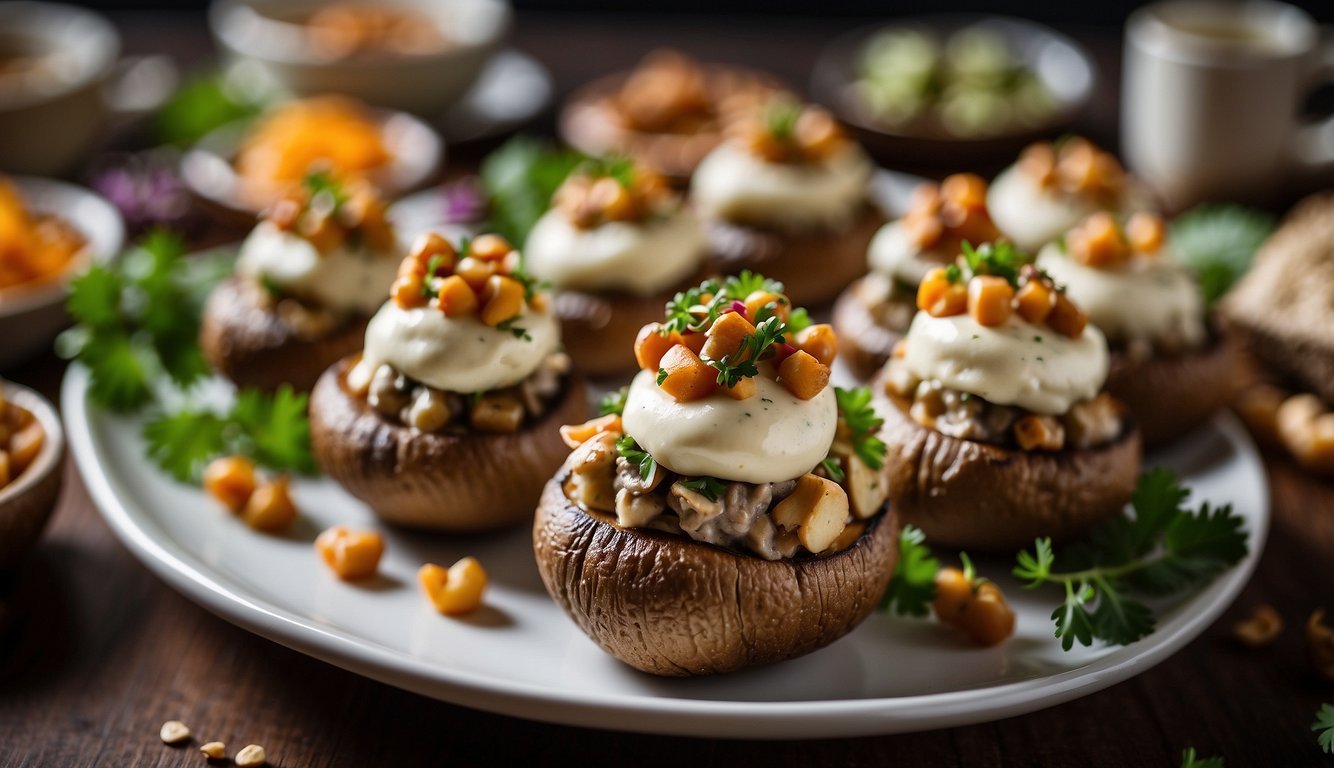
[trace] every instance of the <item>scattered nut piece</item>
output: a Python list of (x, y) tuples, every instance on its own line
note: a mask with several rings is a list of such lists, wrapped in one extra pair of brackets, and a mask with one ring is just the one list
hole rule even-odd
[(161, 726), (160, 733), (160, 737), (163, 742), (170, 745), (179, 744), (189, 739), (191, 735), (189, 728), (181, 721), (171, 720), (166, 722)]
[(213, 741), (202, 745), (200, 749), (201, 753), (209, 760), (223, 760), (226, 756), (226, 748), (224, 743), (219, 741)]
[(1276, 420), (1278, 435), (1289, 451), (1305, 469), (1322, 474), (1334, 474), (1334, 412), (1329, 411), (1317, 396), (1310, 394), (1297, 394), (1285, 400), (1278, 410)]
[(317, 537), (314, 546), (325, 562), (341, 579), (348, 580), (366, 579), (375, 575), (384, 549), (384, 540), (380, 534), (372, 531), (358, 531), (339, 525), (327, 529)]
[(484, 591), (487, 585), (487, 574), (476, 559), (470, 556), (460, 560), (447, 570), (439, 565), (429, 563), (422, 566), (418, 572), (419, 581), (424, 591), (435, 607), (442, 614), (455, 616), (470, 613), (480, 607)]
[(254, 768), (265, 765), (267, 761), (265, 751), (263, 747), (259, 745), (252, 744), (246, 746), (238, 752), (234, 759), (234, 764), (239, 768)]
[(1233, 629), (1233, 636), (1242, 643), (1251, 647), (1259, 647), (1267, 645), (1277, 638), (1283, 628), (1283, 623), (1280, 616), (1273, 607), (1267, 604), (1261, 604), (1256, 607), (1249, 618), (1234, 624)]
[(234, 513), (240, 513), (255, 490), (256, 482), (255, 467), (253, 461), (244, 456), (225, 456), (211, 460), (203, 474), (203, 486), (207, 492)]
[(273, 533), (285, 530), (294, 522), (298, 514), (289, 492), (289, 479), (285, 476), (280, 476), (270, 482), (260, 483), (248, 499), (242, 512), (242, 518), (251, 527), (257, 530)]
[(1306, 637), (1308, 656), (1311, 663), (1322, 678), (1334, 683), (1334, 629), (1324, 623), (1325, 611), (1321, 608), (1313, 612), (1308, 620)]

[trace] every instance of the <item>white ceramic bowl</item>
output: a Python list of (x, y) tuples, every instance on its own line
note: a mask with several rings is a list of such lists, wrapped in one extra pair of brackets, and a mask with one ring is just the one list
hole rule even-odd
[(46, 73), (38, 77), (5, 78), (0, 90), (0, 171), (44, 175), (61, 175), (74, 167), (101, 136), (110, 112), (102, 88), (114, 71), (121, 44), (115, 29), (99, 15), (73, 6), (40, 2), (0, 2), (0, 50), (17, 50), (48, 60)]
[(339, 92), (371, 104), (426, 115), (435, 115), (462, 96), (479, 76), (485, 63), (499, 47), (510, 24), (512, 12), (505, 0), (384, 0), (422, 13), (436, 22), (451, 44), (436, 53), (401, 55), (360, 54), (334, 59), (311, 45), (305, 28), (295, 21), (329, 0), (215, 0), (210, 9), (210, 23), (217, 42), (231, 57), (249, 62), (262, 83), (294, 97)]
[(93, 261), (107, 262), (120, 251), (124, 240), (124, 227), (119, 213), (111, 203), (89, 190), (68, 183), (39, 178), (18, 176), (12, 177), (29, 209), (37, 212), (57, 214), (82, 233), (88, 243), (58, 278), (33, 285), (20, 285), (0, 290), (0, 369), (10, 368), (46, 347), (68, 323), (65, 305), (69, 281)]
[(32, 413), (44, 432), (43, 444), (33, 462), (12, 482), (0, 489), (0, 569), (6, 569), (17, 563), (33, 546), (43, 530), (55, 506), (62, 485), (65, 441), (61, 422), (53, 406), (44, 398), (33, 390), (10, 382), (0, 381), (5, 401), (11, 402)]

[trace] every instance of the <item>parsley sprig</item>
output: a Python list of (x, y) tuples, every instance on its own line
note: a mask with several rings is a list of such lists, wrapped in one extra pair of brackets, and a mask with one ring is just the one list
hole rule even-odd
[(680, 480), (679, 484), (706, 497), (710, 501), (717, 501), (726, 489), (726, 482), (717, 478), (709, 476), (701, 476), (695, 478)]
[(896, 615), (923, 617), (929, 615), (936, 591), (935, 578), (940, 568), (940, 563), (925, 544), (925, 534), (913, 525), (905, 525), (900, 533), (899, 544), (899, 555), (891, 581), (882, 599), (881, 609)]
[(782, 342), (788, 330), (787, 325), (779, 318), (773, 315), (756, 326), (755, 331), (746, 335), (737, 351), (724, 356), (720, 359), (705, 359), (706, 364), (718, 370), (717, 385), (730, 388), (736, 386), (742, 378), (759, 376), (758, 363), (764, 353), (776, 343)]
[[(969, 276), (978, 275), (989, 275), (1002, 277), (1014, 287), (1018, 287), (1019, 272), (1024, 266), (1032, 262), (1032, 258), (1019, 250), (1006, 240), (999, 240), (993, 243), (983, 243), (975, 248), (967, 241), (961, 242), (961, 251)], [(956, 281), (951, 277), (951, 283)]]
[(1311, 726), (1311, 730), (1317, 732), (1317, 741), (1322, 750), (1327, 754), (1334, 754), (1334, 704), (1324, 703), (1316, 714), (1316, 719)]
[(1201, 758), (1197, 757), (1194, 747), (1183, 750), (1182, 757), (1182, 764), (1181, 768), (1224, 768), (1224, 760), (1220, 757)]
[[(753, 293), (760, 291), (778, 294), (784, 293), (784, 285), (779, 281), (769, 279), (744, 269), (739, 275), (707, 280), (698, 285), (677, 293), (666, 305), (666, 319), (660, 332), (664, 337), (673, 332), (681, 333), (702, 332), (706, 330), (736, 301), (744, 301)], [(788, 325), (795, 333), (810, 324), (809, 318), (803, 310), (794, 310), (792, 316), (800, 312), (801, 317), (794, 328), (793, 317), (789, 317)]]
[(208, 462), (218, 456), (238, 454), (249, 456), (259, 464), (275, 470), (312, 474), (317, 470), (310, 447), (309, 424), (307, 417), (307, 396), (285, 385), (271, 395), (255, 390), (242, 390), (229, 410), (220, 413), (208, 407), (187, 408), (156, 416), (144, 424), (143, 433), (149, 457), (180, 482), (197, 481)]
[(611, 391), (603, 395), (599, 402), (599, 415), (604, 416), (614, 414), (619, 415), (623, 414), (628, 396), (628, 386), (623, 386), (618, 389)]
[(480, 171), (480, 177), (487, 196), (489, 212), (488, 229), (502, 235), (517, 247), (522, 248), (531, 229), (546, 211), (555, 192), (570, 174), (589, 158), (579, 153), (556, 148), (541, 140), (525, 136), (516, 136), (484, 159)]
[(197, 343), (200, 313), (209, 290), (230, 270), (230, 260), (220, 257), (185, 258), (185, 246), (177, 236), (156, 229), (112, 264), (96, 264), (72, 282), (67, 307), (76, 324), (59, 338), (57, 349), (65, 358), (76, 358), (90, 369), (91, 381), (90, 394), (95, 402), (116, 412), (134, 412), (154, 400), (154, 382), (165, 374), (178, 386), (190, 386), (207, 374), (208, 368)]
[(1076, 643), (1088, 646), (1096, 639), (1120, 646), (1131, 643), (1153, 632), (1157, 621), (1151, 609), (1136, 598), (1142, 595), (1163, 595), (1178, 592), (1237, 563), (1247, 554), (1247, 535), (1230, 505), (1215, 509), (1206, 503), (1193, 512), (1182, 507), (1189, 493), (1170, 470), (1159, 468), (1144, 472), (1132, 500), (1134, 517), (1121, 516), (1094, 527), (1086, 541), (1069, 547), (1058, 561), (1050, 539), (1037, 539), (1032, 552), (1020, 552), (1013, 573), (1031, 589), (1050, 583), (1062, 587), (1065, 593), (1062, 604), (1052, 612), (1056, 636), (1067, 651)]
[(616, 440), (616, 447), (619, 454), (637, 467), (641, 478), (644, 482), (648, 482), (653, 476), (657, 468), (657, 463), (651, 454), (642, 450), (630, 435), (624, 435)]
[(884, 422), (876, 413), (872, 405), (872, 394), (869, 388), (863, 387), (851, 389), (836, 388), (835, 392), (837, 407), (840, 419), (847, 428), (854, 453), (867, 467), (878, 470), (883, 467), (887, 449), (886, 444), (876, 436)]

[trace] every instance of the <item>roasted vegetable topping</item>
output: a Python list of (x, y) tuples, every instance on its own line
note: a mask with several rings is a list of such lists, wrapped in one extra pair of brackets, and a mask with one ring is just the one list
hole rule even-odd
[(310, 242), (320, 253), (325, 254), (345, 245), (357, 246), (362, 245), (373, 251), (388, 251), (394, 246), (395, 236), (386, 216), (386, 205), (372, 185), (362, 180), (339, 182), (327, 173), (317, 172), (306, 176), (302, 182), (271, 206), (264, 216), (280, 230), (296, 234)]
[(956, 174), (946, 178), (939, 186), (932, 183), (921, 184), (914, 192), (910, 208), (902, 220), (902, 224), (912, 240), (922, 249), (957, 250), (963, 242), (989, 242), (998, 239), (1001, 234), (991, 219), (986, 207), (987, 183), (981, 178), (972, 174)]
[(1125, 181), (1124, 171), (1114, 156), (1101, 150), (1087, 140), (1079, 137), (1071, 137), (1055, 144), (1044, 142), (1035, 143), (1024, 150), (1019, 161), (1019, 168), (1043, 188), (1050, 189), (1062, 194), (1086, 197), (1105, 205), (1113, 205), (1121, 195)]
[(827, 110), (813, 105), (802, 105), (788, 95), (780, 94), (769, 99), (756, 114), (740, 122), (738, 127), (744, 145), (753, 155), (773, 163), (818, 163), (847, 145), (847, 140), (838, 123)]
[(587, 161), (572, 173), (557, 190), (552, 201), (554, 207), (562, 212), (578, 228), (589, 229), (611, 222), (640, 221), (652, 215), (665, 213), (679, 202), (662, 177), (650, 169), (636, 165), (630, 160), (621, 158), (602, 161)]
[(536, 292), (538, 282), (522, 269), (520, 254), (504, 238), (494, 234), (484, 234), (472, 240), (465, 240), (458, 249), (437, 233), (425, 233), (416, 240), (408, 257), (400, 264), (398, 276), (390, 290), (395, 305), (406, 310), (430, 305), (449, 317), (476, 316), (486, 325), (511, 331), (517, 337), (524, 338), (526, 331), (514, 324), (526, 305), (540, 311), (545, 305), (546, 297)]

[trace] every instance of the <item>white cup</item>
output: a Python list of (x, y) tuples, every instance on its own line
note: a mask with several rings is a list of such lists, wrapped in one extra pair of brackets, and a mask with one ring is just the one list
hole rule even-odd
[(1204, 200), (1267, 201), (1283, 194), (1287, 185), (1309, 183), (1309, 175), (1334, 172), (1334, 117), (1315, 124), (1303, 124), (1299, 117), (1303, 99), (1322, 81), (1334, 76), (1334, 43), (1322, 41), (1321, 30), (1304, 11), (1286, 4), (1265, 1), (1171, 0), (1143, 7), (1129, 18), (1125, 43), (1122, 112), (1122, 149), (1130, 168), (1176, 210)]

